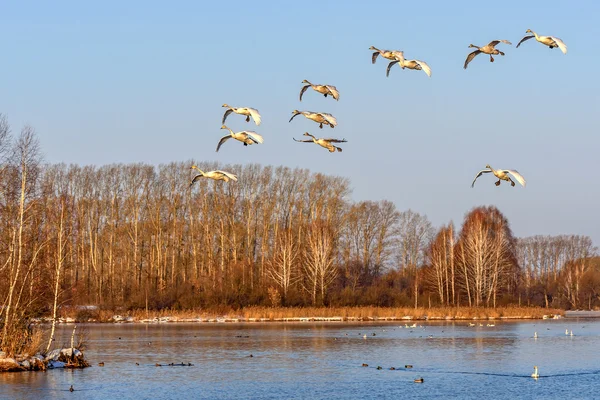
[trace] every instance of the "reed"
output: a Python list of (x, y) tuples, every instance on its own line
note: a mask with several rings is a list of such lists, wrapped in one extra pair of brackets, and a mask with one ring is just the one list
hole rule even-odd
[[(96, 322), (113, 322), (115, 314), (130, 318), (137, 322), (149, 319), (169, 318), (173, 321), (182, 320), (190, 320), (213, 321), (219, 319), (245, 321), (281, 321), (299, 319), (340, 319), (346, 321), (365, 321), (381, 319), (396, 320), (408, 319), (421, 320), (464, 320), (479, 319), (483, 320), (496, 319), (540, 319), (545, 315), (563, 315), (563, 310), (535, 307), (525, 307), (511, 306), (494, 308), (476, 307), (443, 307), (427, 308), (366, 306), (362, 307), (272, 307), (254, 306), (237, 309), (229, 307), (220, 306), (215, 308), (181, 310), (169, 309), (154, 310), (136, 309), (128, 311), (118, 312), (107, 310), (100, 310), (97, 315)], [(67, 314), (62, 317), (75, 317)]]

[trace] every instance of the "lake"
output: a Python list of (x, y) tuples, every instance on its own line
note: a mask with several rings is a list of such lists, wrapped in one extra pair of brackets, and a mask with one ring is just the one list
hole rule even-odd
[[(46, 398), (59, 399), (293, 399), (478, 398), (547, 399), (596, 398), (600, 397), (600, 319), (565, 318), (560, 320), (510, 321), (485, 321), (471, 328), (466, 321), (444, 322), (417, 322), (417, 328), (404, 328), (405, 323), (238, 323), (80, 324), (77, 329), (86, 329), (88, 338), (86, 356), (93, 366), (82, 370), (56, 370), (0, 374), (0, 399)], [(72, 325), (61, 325), (56, 344), (69, 344)], [(540, 379), (530, 378), (535, 364), (539, 367)], [(183, 363), (187, 366), (168, 366), (169, 363)], [(415, 378), (423, 378), (424, 383), (414, 383)], [(565, 330), (573, 331), (573, 336), (565, 335)], [(68, 392), (71, 384), (76, 391)]]

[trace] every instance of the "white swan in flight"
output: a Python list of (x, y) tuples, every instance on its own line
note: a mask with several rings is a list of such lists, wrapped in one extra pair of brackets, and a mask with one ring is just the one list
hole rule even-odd
[(245, 146), (255, 144), (263, 143), (263, 137), (257, 133), (252, 131), (242, 131), (235, 133), (229, 128), (224, 125), (220, 129), (228, 129), (231, 133), (221, 138), (218, 144), (216, 151), (218, 152), (223, 143), (225, 143), (228, 139), (233, 138), (243, 143)]
[(246, 122), (250, 122), (250, 117), (252, 117), (256, 125), (259, 126), (261, 122), (261, 116), (257, 110), (253, 108), (245, 107), (232, 107), (227, 104), (223, 104), (222, 107), (228, 108), (224, 114), (222, 121), (222, 124), (225, 124), (225, 121), (229, 114), (234, 113), (247, 116)]
[(481, 47), (471, 44), (470, 43), (469, 48), (478, 48), (468, 55), (465, 61), (464, 65), (464, 69), (466, 69), (468, 65), (477, 55), (481, 53), (488, 54), (490, 57), (490, 62), (494, 62), (494, 59), (492, 55), (497, 55), (499, 54), (503, 56), (505, 55), (505, 53), (496, 49), (495, 46), (500, 43), (504, 43), (510, 45), (511, 45), (511, 42), (504, 40), (492, 40), (488, 45)]
[(502, 180), (504, 180), (511, 183), (511, 186), (515, 186), (515, 184), (512, 180), (509, 175), (512, 175), (522, 186), (526, 187), (526, 180), (521, 176), (519, 172), (515, 170), (500, 170), (502, 169), (495, 170), (488, 164), (485, 169), (478, 172), (474, 179), (472, 183), (472, 187), (474, 187), (475, 182), (479, 176), (485, 173), (493, 173), (499, 180), (494, 185), (499, 186)]
[(532, 38), (534, 38), (539, 42), (546, 46), (547, 46), (551, 49), (558, 47), (563, 53), (563, 54), (567, 54), (567, 47), (565, 43), (559, 38), (552, 36), (540, 36), (536, 33), (530, 29), (527, 29), (526, 33), (530, 33), (533, 35), (526, 36), (517, 44), (516, 48), (520, 47), (520, 44)]
[(431, 69), (428, 64), (422, 61), (418, 60), (405, 60), (403, 51), (393, 51), (394, 56), (395, 60), (389, 63), (387, 69), (386, 76), (389, 77), (390, 69), (394, 64), (398, 63), (402, 69), (406, 68), (416, 70), (422, 70), (431, 78)]
[(329, 85), (323, 85), (313, 84), (306, 80), (303, 80), (302, 83), (307, 84), (301, 89), (300, 96), (300, 101), (302, 101), (302, 97), (305, 91), (309, 88), (311, 88), (317, 92), (322, 94), (326, 97), (329, 95), (335, 99), (335, 100), (339, 100), (339, 92), (335, 86)]
[(229, 183), (229, 180), (237, 181), (237, 176), (231, 173), (221, 170), (217, 170), (205, 172), (199, 169), (196, 165), (192, 165), (189, 169), (196, 169), (199, 174), (194, 177), (190, 183), (190, 187), (197, 181), (203, 177), (215, 180), (215, 181), (222, 180)]
[(392, 50), (382, 50), (377, 48), (373, 46), (372, 46), (368, 49), (376, 51), (372, 54), (372, 64), (375, 64), (378, 56), (380, 55), (384, 58), (391, 60), (395, 60), (394, 51)]
[(311, 143), (315, 143), (328, 150), (333, 153), (337, 150), (338, 152), (342, 152), (342, 148), (333, 145), (332, 143), (344, 143), (348, 141), (344, 139), (322, 138), (318, 139), (314, 136), (305, 131), (304, 136), (308, 136), (312, 139), (304, 140), (298, 140), (294, 138), (292, 139), (297, 142)]
[(319, 128), (323, 128), (323, 124), (328, 125), (333, 129), (337, 124), (337, 120), (333, 115), (326, 113), (320, 113), (309, 111), (302, 111), (294, 110), (292, 116), (289, 121), (290, 122), (298, 115), (302, 115), (309, 119), (319, 123)]

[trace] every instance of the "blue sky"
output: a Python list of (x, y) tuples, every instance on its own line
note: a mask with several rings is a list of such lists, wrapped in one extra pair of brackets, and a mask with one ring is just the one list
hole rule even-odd
[[(7, 115), (15, 132), (25, 123), (36, 127), (47, 161), (86, 164), (145, 162), (153, 164), (189, 160), (286, 165), (351, 178), (354, 200), (392, 200), (400, 210), (410, 209), (427, 215), (437, 227), (451, 220), (460, 225), (465, 213), (474, 206), (495, 204), (508, 218), (517, 237), (538, 234), (586, 234), (600, 244), (599, 171), (600, 82), (596, 72), (600, 63), (598, 48), (600, 4), (592, 1), (494, 2), (305, 1), (301, 2), (250, 1), (207, 2), (187, 1), (158, 2), (6, 1), (0, 3), (0, 34), (3, 58), (0, 68), (0, 112)], [(226, 123), (235, 131), (251, 129), (265, 136), (263, 145), (245, 147), (230, 140), (215, 154), (225, 104), (258, 108), (264, 120), (259, 128), (232, 114)], [(370, 47), (404, 50), (406, 58), (424, 60), (432, 67), (432, 78), (419, 71), (393, 69), (388, 79), (385, 75), (387, 59), (372, 65)], [(469, 187), (475, 174), (488, 163), (494, 167), (518, 169), (528, 181), (527, 187), (494, 186), (492, 176), (481, 177), (473, 190)], [(471, 43), (482, 46), (495, 39), (509, 39), (514, 45), (498, 45), (507, 54), (491, 64), (484, 54), (475, 58), (465, 72), (462, 67)], [(306, 131), (321, 136), (347, 138), (343, 153), (330, 154), (320, 147), (292, 142)], [(515, 48), (529, 27), (539, 34), (560, 37), (569, 47), (567, 56), (531, 40)], [(333, 130), (299, 117), (288, 123), (293, 109), (331, 112), (340, 124)], [(339, 103), (310, 91), (298, 102), (301, 80), (336, 85), (341, 94)]]

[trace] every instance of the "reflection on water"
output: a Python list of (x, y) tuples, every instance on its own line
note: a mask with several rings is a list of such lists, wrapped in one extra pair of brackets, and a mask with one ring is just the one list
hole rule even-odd
[[(557, 321), (497, 322), (494, 327), (482, 326), (469, 327), (466, 322), (430, 323), (414, 328), (405, 328), (397, 323), (306, 323), (130, 324), (125, 325), (101, 324), (78, 325), (87, 330), (87, 356), (93, 367), (82, 370), (61, 370), (4, 374), (0, 375), (0, 399), (14, 399), (41, 396), (53, 398), (86, 398), (157, 399), (178, 397), (216, 399), (238, 398), (349, 398), (396, 398), (400, 397), (481, 398), (592, 398), (597, 396), (600, 367), (597, 354), (600, 347), (600, 320), (566, 319)], [(72, 326), (60, 326), (57, 344), (69, 343)], [(534, 364), (540, 367), (540, 380), (531, 379)], [(168, 366), (169, 363), (192, 363), (192, 366)], [(413, 379), (423, 377), (424, 384), (414, 384)], [(565, 329), (573, 330), (574, 336), (565, 335)], [(404, 369), (405, 364), (413, 364), (413, 369)], [(71, 384), (76, 392), (68, 391)]]

